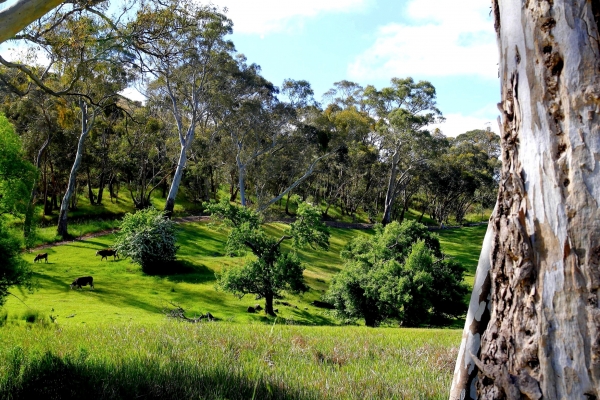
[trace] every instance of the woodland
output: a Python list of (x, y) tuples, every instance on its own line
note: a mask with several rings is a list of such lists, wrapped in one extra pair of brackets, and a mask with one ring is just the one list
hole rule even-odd
[[(311, 398), (445, 397), (458, 339), (456, 330), (434, 331), (429, 328), (465, 323), (450, 398), (598, 398), (598, 213), (597, 124), (600, 5), (582, 0), (537, 2), (493, 1), (491, 9), (500, 52), (499, 74), (502, 83), (501, 136), (477, 128), (451, 139), (429, 125), (443, 121), (432, 83), (394, 76), (386, 88), (340, 80), (317, 101), (309, 81), (291, 78), (272, 84), (228, 40), (234, 24), (219, 7), (183, 0), (129, 2), (115, 12), (105, 1), (47, 2), (21, 0), (6, 11), (0, 38), (29, 46), (18, 60), (0, 55), (0, 269), (1, 324), (10, 346), (0, 351), (0, 394), (6, 397), (51, 396), (76, 399), (81, 393), (65, 382), (88, 380), (96, 397)], [(72, 230), (86, 220), (97, 233), (106, 221), (122, 231), (83, 241)], [(71, 323), (85, 305), (102, 313), (78, 321), (114, 330), (105, 338), (91, 327)], [(123, 309), (141, 311), (144, 317), (126, 326), (114, 308), (117, 297)], [(198, 366), (189, 339), (221, 350), (201, 353), (209, 368)], [(67, 291), (65, 280), (74, 273), (91, 275), (73, 280), (90, 284), (90, 290)], [(247, 316), (261, 310), (260, 303), (239, 312), (249, 294), (265, 302), (265, 315)], [(490, 217), (485, 238), (468, 227), (459, 226)], [(158, 312), (155, 299), (137, 293), (138, 284), (172, 307)], [(113, 255), (109, 269), (89, 257), (91, 251)], [(63, 240), (31, 259), (22, 251)], [(98, 291), (93, 284), (91, 273), (112, 284)], [(67, 349), (58, 337), (64, 330), (77, 349)], [(123, 95), (134, 87), (145, 100), (136, 102)], [(33, 330), (44, 340), (34, 347), (25, 332)], [(186, 216), (212, 217), (184, 228)], [(467, 313), (465, 276), (474, 286)], [(34, 7), (28, 18), (18, 17), (21, 5)], [(460, 261), (474, 258), (481, 248), (477, 269)], [(135, 342), (111, 340), (134, 332)], [(66, 317), (63, 302), (80, 309)], [(119, 323), (104, 321), (110, 308)], [(52, 310), (32, 310), (27, 301)], [(249, 339), (260, 330), (265, 342)], [(326, 377), (309, 386), (310, 376)], [(208, 308), (213, 307), (224, 316), (215, 318)], [(156, 325), (157, 313), (168, 318)], [(336, 382), (332, 393), (328, 375)]]

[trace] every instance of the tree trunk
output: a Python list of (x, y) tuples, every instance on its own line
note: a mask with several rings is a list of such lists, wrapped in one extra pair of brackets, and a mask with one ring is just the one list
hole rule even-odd
[[(26, 240), (30, 237), (32, 230), (33, 217), (35, 206), (35, 201), (37, 194), (38, 183), (36, 178), (33, 182), (30, 198), (26, 212), (23, 227), (24, 225), (24, 236)], [(47, 139), (43, 144), (39, 151), (36, 158), (36, 168), (39, 172), (43, 154), (45, 150), (49, 144), (51, 140), (50, 134)], [(47, 202), (45, 200), (44, 204)]]
[(105, 183), (105, 174), (104, 167), (99, 178), (99, 188), (97, 197), (96, 204), (101, 205), (103, 196), (103, 192)]
[(276, 316), (276, 315), (273, 308), (273, 299), (274, 297), (272, 293), (271, 293), (264, 295), (265, 299), (265, 313), (268, 315), (272, 316)]
[(238, 185), (239, 189), (241, 206), (246, 207), (245, 181), (246, 173), (246, 166), (240, 162), (239, 158), (239, 154), (236, 161), (237, 162), (238, 172)]
[(490, 273), (490, 252), (493, 235), (493, 230), (491, 222), (488, 226), (481, 251), (476, 273), (473, 292), (471, 296), (460, 348), (455, 368), (450, 396), (451, 400), (473, 399), (477, 398), (474, 384), (477, 380), (478, 371), (472, 358), (472, 354), (478, 357), (481, 343), (481, 336), (487, 327), (490, 316), (489, 307), (490, 309), (489, 297), (491, 286)]
[(87, 182), (88, 192), (88, 197), (91, 205), (95, 205), (95, 197), (93, 193), (92, 187), (90, 174), (89, 167), (87, 168), (86, 169)]
[(600, 171), (597, 161), (600, 157), (600, 57), (598, 25), (600, 2), (584, 0), (524, 2), (520, 0), (493, 0), (492, 5), (500, 50), (500, 75), (502, 82), (502, 167), (497, 209), (491, 219), (494, 230), (491, 251), (491, 319), (481, 340), (481, 357), (473, 359), (479, 369), (477, 391), (479, 398), (580, 399), (600, 399), (600, 311), (598, 307), (600, 284)]
[(171, 217), (174, 209), (175, 201), (185, 167), (187, 159), (186, 152), (187, 148), (187, 144), (182, 144), (179, 158), (176, 170), (175, 171), (165, 206), (164, 210), (169, 218)]
[(392, 208), (394, 203), (396, 192), (397, 167), (399, 160), (399, 156), (397, 150), (392, 157), (392, 163), (386, 196), (384, 205), (384, 209), (382, 221), (382, 224), (385, 225), (391, 222), (391, 216)]
[(94, 117), (92, 117), (92, 121), (88, 122), (87, 105), (82, 101), (80, 101), (80, 105), (82, 116), (81, 134), (78, 143), (76, 156), (70, 174), (67, 189), (61, 203), (58, 221), (57, 234), (63, 238), (68, 237), (68, 216), (67, 216), (70, 200), (76, 186), (76, 176), (82, 159), (85, 140), (93, 124)]
[(44, 15), (63, 2), (63, 0), (20, 0), (5, 9), (0, 11), (0, 18), (3, 22), (0, 28), (0, 43), (4, 42), (12, 37), (31, 23)]

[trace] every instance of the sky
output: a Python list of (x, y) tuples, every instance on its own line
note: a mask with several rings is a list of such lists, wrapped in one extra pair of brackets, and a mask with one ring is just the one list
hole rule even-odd
[(390, 85), (391, 78), (396, 77), (430, 81), (436, 88), (438, 105), (447, 121), (437, 126), (449, 137), (471, 130), (489, 128), (498, 133), (497, 117), (499, 113), (496, 105), (500, 100), (500, 88), (498, 76), (498, 54), (489, 1), (480, 0), (284, 0), (212, 0), (215, 5), (227, 8), (227, 16), (233, 20), (234, 32), (231, 38), (238, 52), (243, 53), (251, 63), (258, 63), (262, 68), (263, 76), (279, 86), (285, 78), (304, 79), (310, 82), (317, 100), (338, 81), (349, 80), (364, 86), (370, 84), (380, 89)]
[[(371, 84), (380, 89), (389, 85), (392, 77), (430, 81), (436, 88), (438, 107), (446, 118), (445, 122), (436, 126), (447, 136), (455, 136), (469, 130), (490, 128), (498, 133), (496, 104), (500, 101), (500, 89), (498, 75), (498, 54), (489, 1), (480, 0), (225, 0), (212, 0), (213, 5), (226, 9), (226, 15), (234, 22), (234, 32), (230, 37), (239, 53), (243, 53), (250, 63), (256, 63), (262, 67), (263, 76), (278, 86), (287, 78), (298, 80), (303, 79), (311, 83), (317, 102), (337, 81), (348, 80), (364, 86)], [(7, 52), (7, 44), (2, 44), (0, 50), (4, 56)], [(0, 9), (13, 2), (9, 0)]]

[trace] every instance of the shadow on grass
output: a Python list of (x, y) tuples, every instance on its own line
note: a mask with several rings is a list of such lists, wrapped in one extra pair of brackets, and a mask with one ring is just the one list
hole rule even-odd
[(40, 355), (17, 360), (4, 378), (0, 380), (0, 398), (29, 399), (131, 399), (135, 398), (154, 399), (189, 399), (193, 398), (212, 399), (316, 399), (320, 397), (308, 387), (290, 388), (264, 377), (253, 380), (239, 372), (212, 365), (182, 367), (175, 361), (166, 365), (158, 360), (145, 360), (138, 362), (122, 360), (117, 366), (107, 362), (92, 361), (84, 354), (63, 358), (49, 352)]
[[(215, 279), (214, 271), (202, 264), (195, 264), (187, 260), (177, 260), (167, 264), (163, 264), (158, 268), (152, 269), (145, 271), (145, 275), (159, 277), (175, 283), (203, 283), (216, 280)], [(168, 270), (168, 274), (164, 272)], [(157, 269), (161, 269), (158, 272)]]

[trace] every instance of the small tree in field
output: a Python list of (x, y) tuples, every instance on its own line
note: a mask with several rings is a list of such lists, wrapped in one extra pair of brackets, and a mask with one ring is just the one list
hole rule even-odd
[(333, 280), (325, 299), (334, 304), (338, 316), (351, 319), (362, 318), (367, 326), (375, 327), (385, 320), (390, 319), (399, 321), (407, 327), (432, 322), (439, 323), (450, 317), (461, 316), (466, 310), (465, 296), (468, 292), (468, 286), (462, 282), (464, 268), (456, 261), (444, 258), (438, 239), (428, 231), (426, 227), (413, 221), (408, 221), (401, 224), (393, 222), (385, 227), (377, 226), (375, 237), (368, 238), (360, 237), (348, 244), (341, 254), (346, 266)]
[(120, 254), (131, 258), (133, 262), (139, 264), (144, 272), (149, 273), (167, 272), (166, 269), (171, 262), (175, 260), (178, 247), (176, 243), (176, 230), (174, 222), (165, 217), (165, 212), (150, 208), (131, 214), (126, 214), (120, 226), (121, 230), (114, 247)]
[(282, 237), (278, 239), (268, 236), (261, 226), (259, 215), (251, 209), (234, 206), (225, 200), (218, 203), (211, 203), (206, 206), (213, 218), (229, 224), (232, 228), (227, 244), (228, 251), (232, 254), (249, 250), (257, 257), (240, 268), (227, 269), (217, 276), (219, 287), (228, 292), (232, 293), (240, 298), (247, 294), (256, 294), (265, 298), (265, 313), (274, 317), (273, 300), (283, 289), (295, 293), (304, 292), (308, 289), (304, 282), (303, 275), (304, 268), (295, 253), (282, 253), (281, 244), (286, 240), (291, 240), (294, 249), (307, 245), (313, 248), (319, 247), (327, 250), (329, 243), (329, 233), (327, 228), (320, 220), (320, 211), (316, 208), (312, 207), (305, 203), (300, 204), (297, 212), (298, 218), (285, 233)]

